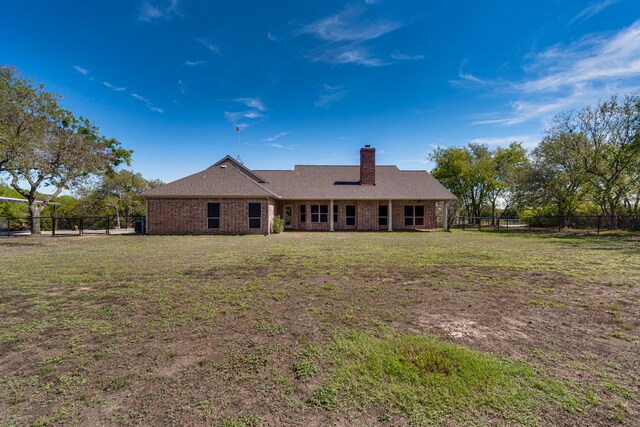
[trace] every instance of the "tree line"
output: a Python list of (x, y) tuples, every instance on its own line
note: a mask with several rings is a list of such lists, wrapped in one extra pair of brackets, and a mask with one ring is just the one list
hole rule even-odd
[(520, 142), (515, 141), (508, 146), (491, 149), (488, 145), (471, 143), (462, 147), (436, 148), (429, 157), (436, 164), (431, 174), (459, 198), (458, 214), (472, 217), (491, 216), (494, 222), (504, 216), (549, 215), (559, 216), (561, 226), (565, 225), (566, 217), (573, 214), (605, 215), (611, 229), (617, 229), (619, 215), (639, 216), (640, 212), (640, 93), (632, 93), (622, 97), (614, 96), (595, 105), (557, 115), (545, 131), (545, 135), (533, 150), (527, 151)]
[[(130, 165), (132, 151), (123, 148), (120, 141), (102, 135), (98, 127), (88, 119), (76, 115), (60, 106), (61, 96), (47, 92), (42, 84), (36, 84), (33, 79), (23, 77), (16, 67), (0, 65), (0, 177), (6, 182), (0, 182), (0, 196), (26, 198), (28, 214), (31, 218), (32, 233), (40, 233), (40, 216), (51, 215), (51, 202), (59, 203), (59, 215), (128, 215), (144, 213), (144, 205), (138, 193), (162, 184), (158, 181), (146, 180), (138, 173), (126, 169), (116, 170), (119, 165)], [(16, 216), (25, 214), (23, 206), (16, 204), (0, 203), (0, 216)]]
[[(48, 205), (41, 209), (39, 217), (50, 217), (56, 215), (60, 217), (78, 217), (109, 216), (114, 217), (112, 225), (118, 228), (127, 225), (123, 221), (143, 217), (146, 213), (146, 205), (141, 193), (163, 184), (160, 180), (146, 180), (141, 173), (126, 169), (122, 169), (101, 176), (91, 180), (74, 190), (72, 194), (62, 194), (51, 200), (55, 205)], [(0, 218), (23, 218), (30, 215), (28, 205), (17, 203), (0, 203)], [(8, 184), (0, 181), (0, 196), (15, 198), (22, 198), (22, 195)], [(35, 193), (38, 201), (48, 198), (47, 194)]]

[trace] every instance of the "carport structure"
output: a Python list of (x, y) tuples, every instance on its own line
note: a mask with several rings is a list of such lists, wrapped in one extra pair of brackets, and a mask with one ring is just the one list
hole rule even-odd
[[(6, 230), (6, 234), (8, 237), (11, 233), (11, 218), (0, 218), (0, 230)], [(28, 200), (26, 199), (8, 197), (0, 196), (0, 202), (13, 203), (19, 203), (28, 204)], [(47, 205), (53, 206), (53, 218), (57, 218), (58, 214), (58, 209), (61, 204), (56, 202), (48, 202)], [(35, 204), (43, 204), (43, 201), (36, 200)]]

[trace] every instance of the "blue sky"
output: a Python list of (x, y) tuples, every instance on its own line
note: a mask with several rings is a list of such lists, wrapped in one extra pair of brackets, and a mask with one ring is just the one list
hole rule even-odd
[(378, 164), (395, 164), (404, 169), (431, 169), (426, 155), (436, 146), (462, 145), (472, 141), (498, 145), (520, 140), (532, 147), (542, 136), (546, 122), (557, 113), (640, 87), (640, 0), (563, 1), (559, 0), (434, 1), (373, 0), (344, 2), (147, 0), (143, 1), (32, 1), (4, 2), (0, 19), (0, 62), (17, 66), (24, 74), (44, 83), (47, 89), (64, 95), (63, 106), (94, 121), (106, 136), (117, 138), (134, 151), (132, 167), (147, 177), (169, 181), (205, 168), (226, 154), (237, 155), (235, 125), (242, 126), (240, 155), (249, 168), (289, 169), (295, 164), (356, 164), (360, 146), (369, 143), (378, 149)]

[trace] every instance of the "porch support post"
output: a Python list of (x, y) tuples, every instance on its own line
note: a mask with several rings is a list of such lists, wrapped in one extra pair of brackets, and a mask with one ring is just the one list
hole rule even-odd
[(334, 209), (334, 203), (333, 198), (331, 201), (330, 199), (329, 217), (330, 231), (334, 232), (334, 213), (333, 215)]
[(392, 224), (393, 220), (392, 213), (393, 210), (392, 205), (392, 201), (390, 198), (388, 201), (388, 220), (387, 218), (388, 224), (388, 231), (393, 231), (393, 227)]
[(444, 231), (448, 231), (448, 203), (447, 201), (443, 201), (443, 229)]
[[(266, 203), (267, 228), (266, 233), (267, 236), (271, 234), (272, 217), (270, 215), (270, 208), (269, 204), (270, 200), (269, 196), (267, 196)], [(275, 210), (275, 205), (274, 208)]]

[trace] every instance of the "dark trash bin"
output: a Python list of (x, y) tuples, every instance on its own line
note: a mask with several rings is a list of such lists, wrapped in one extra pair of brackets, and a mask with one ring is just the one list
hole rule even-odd
[(146, 230), (146, 227), (145, 220), (138, 220), (134, 221), (134, 230), (136, 234), (144, 234)]

